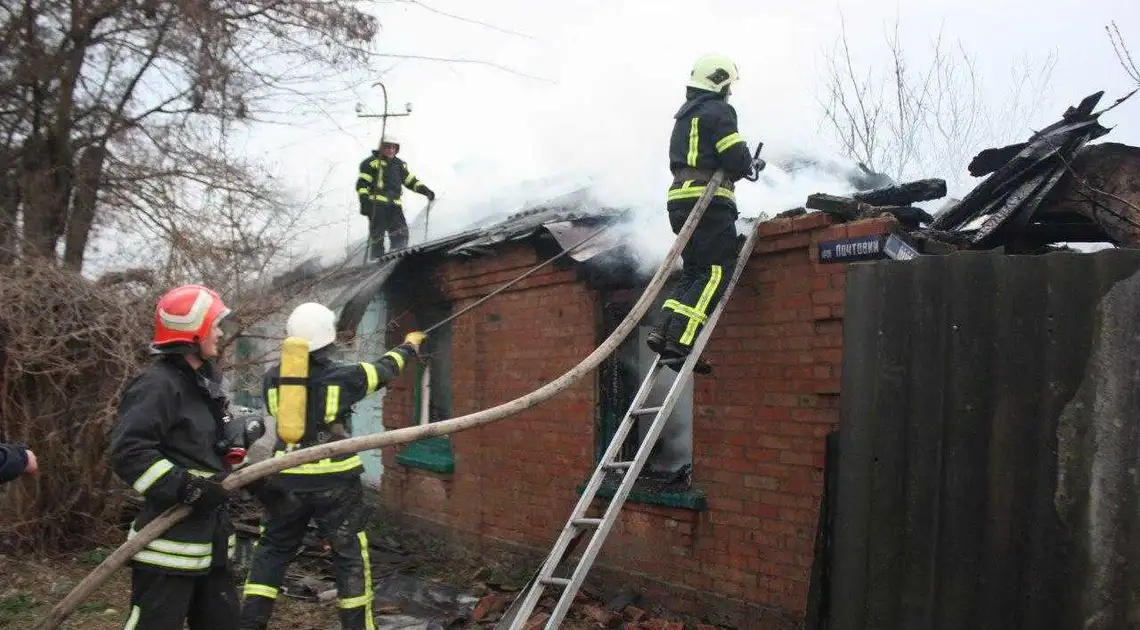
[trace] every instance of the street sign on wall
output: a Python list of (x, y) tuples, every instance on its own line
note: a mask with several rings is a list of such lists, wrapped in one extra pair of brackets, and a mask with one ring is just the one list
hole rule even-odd
[(894, 234), (880, 234), (858, 237), (821, 241), (818, 246), (819, 261), (824, 264), (883, 259), (909, 260), (921, 254), (903, 238)]

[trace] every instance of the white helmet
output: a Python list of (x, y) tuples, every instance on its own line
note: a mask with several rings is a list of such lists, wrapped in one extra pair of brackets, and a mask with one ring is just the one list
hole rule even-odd
[(330, 309), (323, 305), (315, 302), (307, 302), (296, 307), (289, 316), (286, 326), (287, 336), (303, 338), (308, 342), (310, 352), (315, 351), (332, 343), (336, 339), (335, 320), (335, 314)]
[(713, 92), (720, 92), (725, 87), (738, 80), (739, 76), (738, 69), (734, 61), (725, 55), (717, 54), (708, 54), (697, 59), (692, 68), (687, 86)]
[(400, 140), (398, 136), (390, 131), (385, 130), (385, 132), (382, 137), (381, 144), (385, 144), (400, 145)]

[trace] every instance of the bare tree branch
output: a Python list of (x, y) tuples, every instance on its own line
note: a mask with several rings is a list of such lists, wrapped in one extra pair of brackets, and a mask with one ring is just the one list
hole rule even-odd
[(483, 60), (460, 58), (448, 58), (409, 54), (377, 53), (376, 57), (419, 60), (436, 62), (470, 64), (482, 65), (492, 67), (522, 77), (538, 81), (555, 84), (557, 81), (525, 73), (496, 63)]
[(1134, 60), (1130, 50), (1126, 44), (1118, 26), (1114, 21), (1104, 28), (1108, 35), (1119, 63), (1133, 82), (1140, 85), (1140, 68)]
[(1027, 122), (1041, 107), (1039, 92), (1046, 83), (1057, 60), (1054, 53), (1038, 65), (1027, 62), (1014, 69), (1005, 103), (986, 102), (975, 59), (957, 42), (951, 47), (940, 30), (930, 43), (929, 61), (921, 68), (913, 66), (900, 38), (901, 25), (897, 19), (886, 36), (887, 63), (867, 63), (865, 71), (857, 67), (845, 25), (833, 49), (825, 55), (826, 71), (818, 98), (824, 123), (844, 155), (874, 171), (886, 173), (896, 180), (936, 175), (945, 178), (952, 187), (965, 181), (968, 158), (983, 148), (1024, 135)]
[(502, 28), (485, 22), (448, 13), (430, 6), (419, 0), (395, 0), (398, 2), (412, 4), (420, 7), (430, 12), (434, 13), (456, 20), (481, 26), (502, 33), (520, 37), (522, 38), (534, 40), (534, 37), (526, 34), (511, 30)]

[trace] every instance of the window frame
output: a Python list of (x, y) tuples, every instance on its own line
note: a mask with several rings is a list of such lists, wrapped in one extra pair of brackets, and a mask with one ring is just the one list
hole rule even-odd
[[(623, 369), (614, 375), (615, 365), (624, 367), (625, 361), (630, 355), (640, 356), (638, 345), (643, 343), (642, 332), (652, 326), (666, 297), (663, 293), (656, 300), (646, 317), (614, 353), (604, 361), (597, 371), (597, 385), (598, 399), (593, 464), (597, 467), (616, 430), (644, 377), (639, 360), (637, 370)], [(628, 502), (702, 511), (707, 509), (706, 492), (692, 485), (693, 434), (691, 421), (689, 427), (690, 454), (687, 472), (683, 473), (683, 481), (666, 484), (647, 475), (647, 467), (643, 469), (627, 499)], [(599, 287), (598, 313), (597, 318), (598, 343), (604, 340), (628, 313), (645, 286)], [(631, 460), (640, 444), (639, 425), (627, 437), (623, 451)], [(613, 498), (620, 478), (613, 473), (598, 490), (598, 497)], [(615, 402), (612, 393), (607, 390), (606, 379), (620, 379), (622, 388), (628, 391), (628, 395)], [(691, 400), (690, 417), (695, 409), (695, 401)], [(577, 487), (579, 493), (584, 492), (584, 482)]]
[[(451, 382), (449, 378), (443, 386), (446, 390), (437, 390), (432, 381), (433, 365), (441, 354), (446, 357), (446, 369), (437, 370), (449, 375), (453, 348), (451, 322), (442, 326), (425, 341), (424, 350), (431, 357), (428, 361), (419, 360), (415, 361), (411, 426), (418, 426), (431, 421), (431, 410), (433, 402), (433, 392), (446, 391), (442, 396), (446, 402), (445, 412), (435, 422), (452, 416)], [(447, 475), (454, 474), (456, 460), (450, 435), (426, 438), (407, 444), (396, 457), (397, 463), (403, 466)], [(426, 321), (440, 321), (452, 312), (451, 304), (444, 304), (425, 311)], [(436, 343), (445, 343), (447, 347), (441, 352)], [(426, 401), (424, 395), (425, 389), (427, 394)]]

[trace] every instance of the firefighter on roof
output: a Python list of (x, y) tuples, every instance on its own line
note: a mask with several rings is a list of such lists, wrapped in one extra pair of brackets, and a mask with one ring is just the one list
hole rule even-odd
[(132, 558), (131, 606), (125, 628), (129, 630), (167, 630), (181, 627), (188, 620), (190, 630), (231, 630), (237, 628), (239, 601), (229, 565), (236, 541), (225, 505), (229, 494), (220, 483), (230, 472), (223, 436), (231, 417), (220, 374), (214, 363), (222, 333), (218, 326), (230, 312), (216, 292), (198, 285), (185, 285), (167, 292), (157, 303), (151, 352), (157, 356), (152, 365), (127, 383), (120, 398), (118, 421), (111, 434), (110, 460), (114, 473), (144, 497), (144, 503), (131, 528), (130, 536), (174, 504), (187, 504), (194, 512)]
[[(647, 345), (666, 359), (687, 356), (708, 315), (714, 310), (733, 271), (740, 243), (736, 228), (735, 183), (756, 168), (746, 143), (738, 132), (736, 111), (727, 101), (732, 83), (738, 79), (737, 65), (724, 55), (705, 55), (693, 64), (686, 94), (686, 101), (677, 112), (669, 146), (669, 159), (673, 180), (667, 194), (667, 210), (672, 231), (678, 234), (716, 169), (724, 169), (725, 176), (682, 253), (682, 274), (663, 305), (663, 314), (658, 325), (648, 336)], [(694, 371), (707, 374), (712, 368), (701, 359)]]
[[(372, 588), (367, 531), (369, 517), (360, 476), (364, 467), (358, 454), (323, 460), (282, 471), (278, 483), (288, 488), (298, 500), (288, 509), (267, 510), (245, 589), (240, 630), (262, 630), (266, 628), (286, 569), (302, 543), (310, 518), (315, 520), (321, 536), (331, 542), (341, 630), (371, 630), (375, 627), (372, 612)], [(295, 308), (287, 322), (287, 335), (282, 352), (282, 361), (268, 369), (262, 382), (269, 413), (277, 419), (278, 437), (275, 455), (283, 455), (287, 446), (282, 436), (292, 433), (284, 399), (286, 387), (304, 385), (303, 426), (295, 430), (300, 442), (289, 447), (302, 448), (350, 436), (353, 406), (366, 396), (379, 390), (400, 374), (409, 360), (417, 356), (425, 334), (410, 332), (403, 343), (373, 362), (345, 363), (334, 360), (335, 313), (319, 303), (304, 303)], [(304, 340), (301, 371), (305, 376), (294, 376), (291, 341)]]
[(385, 254), (384, 237), (387, 231), (393, 251), (406, 247), (408, 242), (408, 226), (402, 208), (402, 189), (406, 187), (424, 196), (430, 201), (435, 200), (435, 193), (410, 172), (406, 163), (396, 156), (400, 145), (392, 133), (386, 132), (378, 151), (374, 150), (360, 165), (356, 188), (360, 203), (360, 214), (369, 218), (369, 258), (375, 259)]

